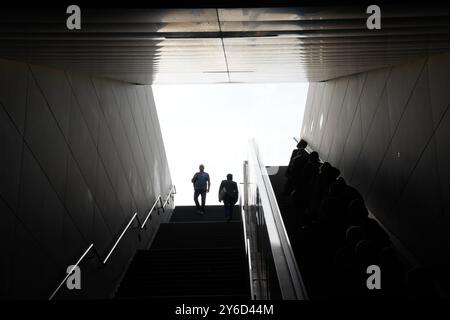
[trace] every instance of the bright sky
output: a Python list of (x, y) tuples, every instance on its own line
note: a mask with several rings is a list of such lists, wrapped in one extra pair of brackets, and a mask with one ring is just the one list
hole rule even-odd
[(199, 85), (153, 85), (153, 90), (172, 179), (177, 189), (175, 200), (176, 205), (193, 205), (193, 187), (190, 181), (200, 164), (205, 164), (205, 172), (209, 173), (211, 181), (211, 190), (206, 199), (206, 205), (218, 204), (218, 190), (221, 180), (226, 179), (226, 173), (233, 173), (233, 180), (239, 183), (243, 181), (242, 174), (242, 165), (247, 156), (248, 140), (256, 137), (264, 165), (286, 165), (295, 144), (293, 137), (299, 137), (307, 94), (308, 83), (279, 83), (277, 84), (221, 84)]

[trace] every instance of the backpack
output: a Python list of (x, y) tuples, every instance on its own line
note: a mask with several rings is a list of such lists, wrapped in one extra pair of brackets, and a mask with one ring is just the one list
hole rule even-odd
[(229, 182), (229, 184), (227, 180), (224, 180), (226, 186), (228, 183), (228, 189), (225, 185), (222, 189), (221, 192), (221, 194), (223, 190), (223, 193), (222, 200), (225, 195), (225, 194), (229, 196), (233, 201), (233, 202), (237, 202), (237, 196), (236, 191), (238, 190), (234, 188), (235, 184), (234, 182)]
[(227, 191), (225, 187), (222, 187), (222, 188), (219, 193), (219, 202), (223, 201), (224, 198), (226, 193), (227, 193)]

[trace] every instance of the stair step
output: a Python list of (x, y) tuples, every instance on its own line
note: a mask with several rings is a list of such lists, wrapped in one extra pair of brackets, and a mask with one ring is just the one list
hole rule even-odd
[(240, 290), (244, 287), (242, 284), (242, 277), (230, 277), (225, 279), (222, 281), (218, 281), (212, 284), (211, 281), (204, 282), (194, 281), (178, 281), (175, 283), (169, 283), (161, 282), (157, 283), (149, 280), (149, 279), (144, 280), (140, 279), (132, 283), (126, 283), (119, 288), (122, 290), (133, 288), (134, 289), (138, 288), (152, 290), (150, 289), (167, 290), (171, 290), (176, 289), (176, 291), (184, 289), (185, 290), (217, 290), (219, 287), (226, 286), (226, 290), (231, 289), (236, 289)]
[(229, 247), (243, 247), (243, 231), (241, 223), (224, 223), (177, 223), (161, 224), (158, 232), (152, 245), (152, 248), (162, 249), (175, 248), (206, 248)]
[(249, 295), (237, 294), (231, 294), (227, 295), (223, 294), (219, 295), (196, 295), (192, 294), (178, 295), (166, 295), (162, 296), (158, 295), (157, 296), (143, 293), (142, 295), (132, 295), (124, 297), (116, 297), (121, 300), (138, 299), (149, 299), (159, 301), (157, 300), (162, 300), (166, 301), (172, 299), (179, 301), (181, 299), (185, 303), (192, 301), (198, 302), (199, 300), (206, 301), (204, 300), (211, 301), (219, 301), (223, 303), (227, 301), (234, 301), (247, 300), (251, 297)]
[[(199, 215), (195, 206), (177, 206), (172, 214), (170, 222), (189, 221), (204, 221), (208, 222), (217, 221), (226, 221), (224, 210), (224, 208), (221, 204), (217, 206), (206, 206), (205, 211), (207, 212), (203, 215)], [(241, 214), (238, 206), (235, 206), (233, 213), (233, 221), (241, 221)]]
[(168, 299), (182, 299), (185, 303), (190, 299), (196, 300), (198, 303), (198, 300), (215, 300), (223, 302), (225, 301), (244, 300), (249, 300), (251, 295), (247, 293), (237, 292), (233, 293), (233, 292), (228, 293), (222, 292), (218, 293), (216, 292), (204, 294), (203, 293), (195, 292), (160, 293), (156, 294), (151, 292), (130, 292), (125, 295), (120, 295), (116, 296), (116, 299), (143, 299), (162, 300), (166, 301)]
[[(199, 278), (206, 277), (214, 277), (208, 274), (216, 274), (221, 272), (232, 273), (238, 272), (243, 268), (235, 267), (231, 267), (215, 268), (211, 271), (204, 268), (200, 269), (202, 266), (197, 266), (200, 268), (191, 268), (187, 270), (184, 270), (180, 268), (176, 269), (162, 270), (164, 269), (149, 269), (145, 270), (143, 269), (139, 270), (135, 269), (130, 269), (130, 272), (133, 272), (133, 276), (138, 277), (145, 278), (145, 277), (149, 278), (153, 278), (157, 276), (169, 276), (173, 275), (173, 277), (184, 277), (188, 276), (191, 277), (195, 277), (198, 275)], [(128, 280), (128, 278), (125, 280), (124, 281)], [(176, 273), (176, 275), (172, 274)], [(196, 270), (201, 269), (198, 271)]]
[[(222, 206), (207, 207), (207, 214), (203, 217), (195, 214), (195, 207), (176, 207), (170, 223), (161, 224), (150, 250), (141, 250), (137, 251), (117, 292), (116, 297), (127, 299), (131, 298), (146, 299), (152, 299), (176, 297), (203, 297), (207, 298), (222, 297), (230, 297), (242, 299), (249, 299), (248, 267), (244, 250), (242, 222), (238, 221), (225, 222), (219, 221), (224, 215)], [(210, 217), (212, 221), (206, 221), (204, 217)]]

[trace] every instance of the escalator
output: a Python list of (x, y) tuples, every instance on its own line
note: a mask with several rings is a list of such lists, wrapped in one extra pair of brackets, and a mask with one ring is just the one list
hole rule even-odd
[(282, 217), (292, 246), (295, 252), (296, 246), (295, 232), (293, 232), (297, 225), (295, 219), (294, 221), (295, 214), (291, 214), (293, 210), (291, 200), (289, 196), (284, 194), (286, 179), (285, 174), (288, 166), (279, 166), (277, 172), (274, 174), (269, 175), (269, 177), (280, 211)]
[[(290, 243), (310, 299), (316, 300), (341, 299), (359, 299), (370, 300), (433, 297), (437, 296), (432, 280), (425, 268), (413, 266), (404, 254), (403, 245), (389, 234), (387, 230), (367, 209), (362, 196), (355, 188), (346, 184), (344, 180), (334, 178), (327, 183), (327, 168), (321, 163), (320, 174), (313, 183), (303, 186), (303, 190), (311, 190), (307, 197), (298, 198), (298, 194), (285, 194), (287, 179), (285, 175), (287, 167), (267, 167), (269, 183), (285, 226)], [(378, 283), (383, 283), (378, 287), (370, 286), (371, 276), (374, 269), (379, 271)], [(316, 208), (312, 199), (320, 203)], [(300, 207), (299, 202), (306, 205)]]

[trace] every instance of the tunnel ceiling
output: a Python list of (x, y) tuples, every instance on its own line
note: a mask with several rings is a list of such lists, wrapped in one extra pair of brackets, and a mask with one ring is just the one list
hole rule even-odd
[(330, 7), (304, 7), (233, 9), (101, 9), (81, 9), (81, 30), (69, 31), (66, 27), (66, 10), (1, 10), (0, 15), (0, 57), (9, 59), (53, 66), (140, 84), (266, 82), (312, 82), (321, 81), (391, 65), (421, 56), (450, 50), (450, 7), (410, 7), (386, 5), (381, 7), (381, 30), (368, 30), (366, 26), (366, 6)]

